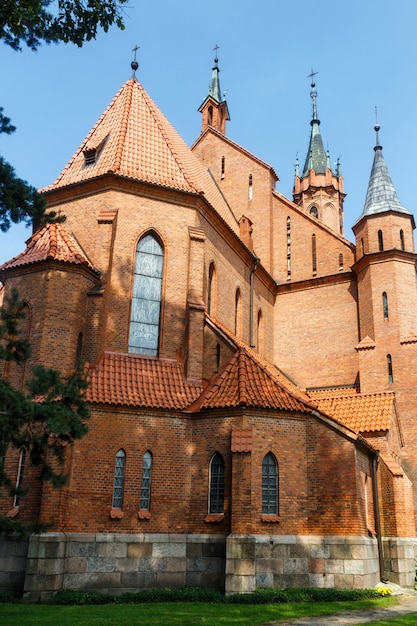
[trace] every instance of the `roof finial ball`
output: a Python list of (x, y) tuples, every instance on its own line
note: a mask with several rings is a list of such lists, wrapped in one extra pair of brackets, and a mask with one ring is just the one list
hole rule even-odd
[(132, 62), (131, 61), (132, 74), (132, 78), (136, 79), (135, 73), (139, 66), (139, 65), (136, 59), (136, 55), (137, 51), (140, 47), (136, 45), (132, 50), (134, 53), (134, 58)]

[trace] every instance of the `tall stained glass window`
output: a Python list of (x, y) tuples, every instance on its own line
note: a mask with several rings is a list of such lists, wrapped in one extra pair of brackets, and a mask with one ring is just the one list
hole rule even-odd
[(150, 451), (146, 451), (143, 458), (142, 475), (141, 492), (140, 505), (140, 509), (150, 510), (151, 479), (152, 477), (152, 455)]
[(278, 465), (274, 456), (269, 452), (264, 458), (262, 464), (262, 514), (278, 514)]
[(158, 356), (161, 307), (162, 283), (164, 256), (163, 246), (153, 234), (147, 234), (138, 243), (136, 253), (129, 339), (129, 352), (154, 356)]

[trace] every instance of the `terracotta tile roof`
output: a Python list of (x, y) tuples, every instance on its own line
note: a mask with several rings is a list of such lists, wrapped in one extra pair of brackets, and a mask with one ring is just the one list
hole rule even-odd
[(231, 436), (231, 452), (251, 452), (253, 444), (253, 428), (247, 428), (243, 429), (241, 428), (233, 428)]
[(401, 467), (394, 459), (394, 458), (386, 454), (380, 452), (380, 456), (388, 468), (391, 473), (395, 476), (402, 476), (404, 475), (404, 471)]
[(9, 269), (29, 265), (43, 261), (52, 260), (85, 266), (99, 274), (99, 272), (91, 263), (85, 255), (77, 242), (60, 224), (49, 224), (38, 231), (28, 240), (26, 249), (19, 255), (0, 266), (0, 272)]
[(395, 397), (394, 393), (381, 393), (377, 394), (357, 394), (349, 396), (322, 398), (312, 397), (319, 410), (335, 419), (344, 425), (357, 433), (384, 431), (389, 430), (391, 423), (391, 419), (395, 410), (394, 401)]
[(91, 368), (89, 375), (90, 384), (87, 391), (87, 398), (89, 402), (130, 406), (182, 410), (199, 397), (202, 391), (201, 384), (188, 382), (185, 378), (182, 365), (177, 361), (132, 354), (124, 354), (105, 352), (95, 367)]
[(308, 389), (307, 392), (309, 397), (315, 401), (320, 398), (327, 399), (333, 397), (338, 397), (351, 396), (359, 393), (359, 388), (352, 386), (354, 387), (340, 387), (334, 388), (312, 389)]
[(284, 385), (278, 376), (274, 376), (271, 372), (243, 348), (238, 348), (233, 357), (213, 381), (206, 387), (201, 396), (188, 410), (196, 411), (200, 409), (246, 406), (270, 409), (303, 412), (311, 412), (314, 407), (308, 402), (303, 402)]
[[(172, 189), (203, 195), (212, 206), (235, 232), (239, 233), (238, 222), (207, 169), (181, 138), (137, 80), (132, 78), (123, 85), (75, 154), (52, 185), (42, 190), (45, 192), (91, 179), (110, 173)], [(90, 151), (97, 151), (90, 164), (86, 164), (85, 155)]]
[(359, 342), (355, 348), (357, 350), (362, 350), (371, 349), (375, 348), (375, 342), (368, 336), (367, 336)]
[(226, 336), (227, 339), (237, 348), (242, 348), (257, 362), (275, 379), (277, 379), (279, 383), (302, 402), (311, 403), (310, 397), (285, 376), (276, 366), (266, 359), (241, 339), (237, 337), (224, 325), (220, 321), (205, 314), (205, 321), (215, 330)]

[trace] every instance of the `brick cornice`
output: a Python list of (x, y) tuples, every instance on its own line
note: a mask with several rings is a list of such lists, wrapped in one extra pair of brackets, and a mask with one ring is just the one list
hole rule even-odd
[(284, 283), (276, 285), (276, 295), (292, 292), (308, 290), (323, 286), (327, 286), (356, 281), (356, 277), (352, 271), (347, 271), (336, 274), (308, 279), (300, 281)]
[(394, 261), (406, 262), (412, 264), (417, 264), (417, 254), (413, 252), (408, 252), (394, 248), (389, 250), (380, 251), (368, 254), (364, 254), (352, 267), (352, 271), (357, 275), (369, 266), (369, 265)]

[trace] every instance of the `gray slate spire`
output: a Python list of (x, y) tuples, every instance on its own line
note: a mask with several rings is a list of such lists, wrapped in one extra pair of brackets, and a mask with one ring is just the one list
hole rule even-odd
[(377, 123), (374, 128), (376, 132), (376, 144), (374, 148), (375, 153), (365, 201), (364, 209), (360, 219), (365, 216), (381, 213), (388, 211), (395, 211), (408, 214), (412, 213), (400, 204), (385, 161), (382, 152), (382, 147), (379, 143), (378, 131), (381, 127)]
[(217, 51), (218, 45), (215, 49), (216, 51), (216, 55), (214, 61), (214, 66), (212, 72), (212, 76), (210, 85), (209, 90), (209, 95), (220, 104), (223, 100), (221, 90), (220, 88), (219, 73)]
[[(320, 131), (320, 121), (317, 116), (317, 102), (316, 104), (317, 93), (315, 89), (315, 83), (312, 79), (311, 86), (312, 89), (310, 94), (313, 102), (313, 116), (310, 123), (312, 128), (311, 133), (309, 146), (302, 174), (302, 178), (308, 176), (309, 171), (314, 170), (318, 174), (325, 174), (328, 167), (328, 162), (327, 155), (324, 148)], [(313, 70), (311, 76), (315, 76)]]

